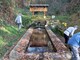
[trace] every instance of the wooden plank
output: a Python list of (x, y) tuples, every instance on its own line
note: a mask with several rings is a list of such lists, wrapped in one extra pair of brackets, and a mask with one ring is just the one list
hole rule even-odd
[(30, 11), (47, 11), (48, 10), (47, 7), (30, 7)]

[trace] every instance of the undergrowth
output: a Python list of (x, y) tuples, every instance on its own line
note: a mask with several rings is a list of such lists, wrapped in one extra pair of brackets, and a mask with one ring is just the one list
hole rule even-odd
[(14, 45), (23, 34), (24, 34), (25, 30), (26, 29), (22, 28), (19, 34), (17, 26), (14, 26), (7, 24), (6, 25), (4, 24), (0, 26), (0, 59), (10, 48), (10, 47)]

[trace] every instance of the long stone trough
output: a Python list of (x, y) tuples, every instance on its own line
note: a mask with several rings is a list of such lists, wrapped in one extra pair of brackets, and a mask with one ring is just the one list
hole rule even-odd
[(16, 45), (10, 52), (10, 53), (5, 55), (3, 58), (3, 60), (70, 60), (71, 59), (71, 55), (69, 50), (61, 41), (48, 27), (45, 27), (45, 29), (50, 39), (51, 45), (52, 43), (52, 48), (55, 48), (56, 51), (54, 52), (50, 52), (36, 53), (29, 53), (24, 51), (28, 48), (28, 47), (30, 43), (30, 39), (33, 33), (34, 28), (33, 30), (33, 28), (29, 28), (23, 36)]

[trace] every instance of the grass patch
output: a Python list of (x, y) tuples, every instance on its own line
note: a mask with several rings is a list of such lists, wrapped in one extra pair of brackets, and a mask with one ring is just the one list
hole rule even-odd
[(65, 16), (61, 15), (60, 16), (56, 16), (55, 19), (56, 20), (60, 20), (62, 22), (66, 22), (70, 20), (70, 16), (68, 15), (63, 15)]
[(40, 21), (49, 20), (50, 18), (50, 16), (46, 16), (46, 18), (44, 18), (44, 15), (35, 15), (31, 17), (32, 21), (42, 20)]
[(10, 50), (8, 49), (17, 42), (21, 35), (22, 37), (23, 33), (24, 35), (25, 29), (22, 28), (19, 34), (17, 26), (15, 27), (16, 26), (6, 25), (5, 27), (5, 25), (1, 27), (0, 30), (0, 58), (8, 51), (6, 50)]

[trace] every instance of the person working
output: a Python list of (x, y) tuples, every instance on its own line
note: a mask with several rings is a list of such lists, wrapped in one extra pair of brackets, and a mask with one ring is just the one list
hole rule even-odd
[(77, 31), (78, 26), (76, 25), (77, 26), (67, 28), (64, 32), (65, 43), (67, 44), (68, 41), (70, 36), (74, 36), (73, 35), (75, 31), (76, 29)]
[(19, 32), (22, 26), (22, 15), (23, 14), (19, 13), (15, 20), (16, 24), (17, 22), (18, 28), (18, 30)]
[(68, 45), (70, 46), (72, 53), (72, 60), (80, 60), (78, 48), (80, 47), (80, 32), (79, 32), (75, 34), (68, 40)]

